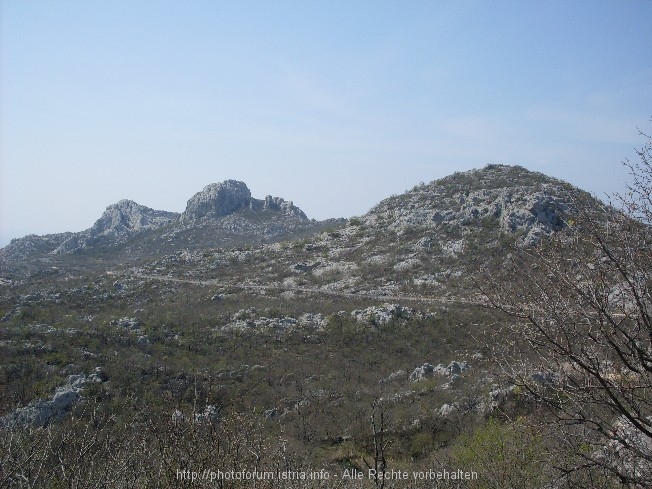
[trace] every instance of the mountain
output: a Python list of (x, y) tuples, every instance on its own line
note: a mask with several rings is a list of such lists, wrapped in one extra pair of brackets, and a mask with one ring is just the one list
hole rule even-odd
[(208, 218), (219, 218), (233, 214), (240, 210), (247, 209), (257, 212), (279, 212), (283, 215), (303, 221), (307, 220), (306, 215), (291, 202), (286, 202), (283, 198), (268, 196), (263, 200), (253, 199), (248, 188), (243, 182), (230, 180), (220, 183), (210, 184), (196, 194), (188, 201), (186, 209), (181, 216), (181, 223), (189, 223)]
[(110, 205), (90, 229), (75, 234), (66, 240), (53, 251), (53, 253), (60, 254), (72, 253), (97, 246), (114, 246), (124, 242), (137, 234), (157, 229), (173, 222), (180, 217), (175, 213), (155, 210), (141, 205), (131, 200), (122, 200), (115, 204)]
[(291, 202), (279, 197), (268, 196), (261, 200), (253, 198), (245, 183), (232, 180), (209, 185), (189, 199), (185, 210), (182, 214), (152, 209), (130, 200), (122, 200), (108, 207), (92, 227), (84, 231), (73, 233), (69, 232), (44, 236), (30, 236), (14, 240), (0, 252), (0, 259), (7, 263), (18, 263), (26, 260), (45, 259), (74, 254), (89, 256), (101, 255), (103, 259), (117, 259), (154, 256), (186, 248), (195, 249), (272, 241), (290, 237), (331, 224), (331, 222), (321, 223), (308, 219), (304, 212)]
[[(36, 474), (66, 474), (90, 467), (82, 476), (114, 477), (117, 485), (154, 486), (167, 477), (164, 487), (178, 487), (177, 468), (196, 461), (226, 471), (319, 468), (341, 476), (344, 469), (367, 473), (379, 435), (388, 467), (428, 474), (437, 469), (476, 468), (455, 456), (487, 439), (511, 447), (515, 436), (494, 423), (527, 418), (546, 423), (551, 414), (505, 376), (504, 366), (493, 346), (517, 347), (509, 318), (487, 308), (474, 280), (485, 277), (485, 269), (504, 269), (515, 246), (529, 248), (548, 235), (572, 236), (582, 220), (580, 209), (589, 207), (597, 218), (604, 204), (565, 182), (516, 166), (490, 165), (481, 169), (457, 173), (384, 199), (362, 216), (317, 223), (282, 198), (255, 199), (243, 182), (229, 181), (209, 185), (190, 198), (183, 214), (159, 212), (126, 200), (109, 207), (94, 226), (84, 232), (21, 238), (0, 252), (4, 258), (0, 274), (0, 432), (10, 430), (7, 464), (0, 467), (1, 477), (32, 481)], [(525, 359), (520, 373), (546, 383), (557, 374)], [(494, 442), (484, 449), (488, 468), (495, 466)], [(70, 449), (54, 454), (52, 440), (64, 440)], [(514, 450), (529, 450), (543, 443), (516, 443)], [(49, 479), (32, 486), (75, 485)], [(151, 475), (152, 456), (165, 468)], [(415, 481), (415, 487), (432, 487), (432, 480)], [(130, 469), (114, 475), (116, 466)], [(96, 448), (87, 442), (102, 439)], [(542, 461), (547, 454), (529, 456)]]
[[(250, 266), (246, 280), (259, 286), (294, 289), (308, 285), (315, 290), (378, 297), (460, 294), (460, 288), (468, 288), (467, 280), (480, 264), (500, 267), (509, 252), (507, 244), (514, 241), (521, 246), (531, 246), (544, 236), (565, 230), (575, 217), (580, 205), (602, 206), (587, 193), (559, 180), (517, 166), (491, 165), (481, 169), (460, 173), (426, 184), (420, 184), (401, 195), (389, 197), (375, 206), (365, 215), (349, 219), (346, 224), (306, 236), (302, 241), (284, 245), (266, 245), (247, 251)], [(172, 255), (143, 266), (143, 273), (162, 273), (173, 276), (190, 274), (197, 279), (211, 279), (219, 265), (221, 282), (235, 286), (244, 280), (239, 265), (229, 266), (224, 263), (241, 263), (240, 251), (209, 251), (203, 250), (182, 261)]]

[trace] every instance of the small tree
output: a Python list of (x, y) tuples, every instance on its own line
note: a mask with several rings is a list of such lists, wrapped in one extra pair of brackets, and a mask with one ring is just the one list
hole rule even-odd
[(652, 228), (652, 138), (642, 133), (646, 141), (636, 163), (625, 162), (633, 179), (626, 195), (616, 195), (614, 205), (596, 205), (596, 200), (574, 197), (573, 212), (566, 216), (567, 229), (544, 240), (534, 249), (514, 247), (501, 272), (491, 271), (480, 285), (493, 305), (511, 317), (503, 366), (511, 381), (548, 407), (555, 418), (559, 442), (570, 449), (575, 457), (572, 462), (559, 468), (570, 481), (574, 472), (585, 469), (598, 469), (609, 474), (621, 483), (635, 487), (652, 487)]

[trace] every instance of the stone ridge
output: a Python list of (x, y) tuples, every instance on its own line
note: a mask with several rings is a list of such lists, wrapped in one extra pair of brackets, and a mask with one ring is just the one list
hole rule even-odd
[(438, 228), (443, 225), (464, 229), (492, 220), (497, 223), (500, 231), (520, 234), (523, 244), (533, 244), (542, 236), (563, 229), (566, 225), (565, 218), (574, 213), (576, 201), (587, 198), (587, 193), (573, 187), (567, 183), (518, 166), (498, 165), (489, 165), (482, 169), (457, 173), (430, 183), (417, 186), (403, 195), (391, 197), (382, 201), (369, 211), (363, 218), (371, 224), (380, 218), (393, 230), (398, 232), (410, 228)]
[(201, 191), (196, 194), (188, 201), (186, 209), (181, 216), (180, 221), (185, 224), (206, 218), (219, 218), (228, 216), (242, 209), (248, 209), (252, 211), (273, 211), (280, 212), (285, 215), (304, 220), (308, 219), (306, 215), (290, 201), (286, 201), (279, 197), (268, 196), (263, 200), (252, 198), (250, 190), (244, 182), (228, 180), (221, 183), (215, 183), (208, 185)]
[(222, 217), (233, 213), (247, 206), (251, 198), (251, 193), (245, 183), (233, 180), (228, 180), (221, 183), (213, 183), (208, 185), (201, 191), (192, 196), (188, 201), (186, 209), (181, 216), (181, 222), (188, 222), (206, 217)]
[[(152, 209), (127, 199), (108, 206), (102, 215), (89, 229), (79, 232), (42, 236), (33, 235), (13, 240), (8, 246), (0, 250), (0, 260), (8, 262), (46, 256), (50, 254), (64, 255), (100, 247), (109, 248), (124, 244), (129, 248), (137, 236), (140, 240), (137, 246), (141, 253), (145, 253), (148, 246), (154, 250), (171, 249), (180, 244), (177, 239), (182, 240), (184, 246), (214, 246), (218, 243), (225, 246), (232, 241), (251, 241), (275, 239), (320, 226), (317, 222), (311, 220), (294, 204), (279, 197), (267, 196), (263, 199), (255, 199), (244, 182), (233, 180), (209, 184), (189, 199), (185, 210), (182, 214)], [(165, 242), (161, 242), (158, 237), (161, 232)]]
[(171, 223), (179, 217), (177, 213), (155, 210), (132, 201), (124, 199), (107, 207), (103, 214), (90, 229), (75, 234), (59, 245), (52, 253), (63, 254), (73, 252), (94, 245), (103, 240), (109, 240), (115, 244), (123, 242), (140, 232), (156, 229)]
[(178, 217), (177, 213), (155, 210), (137, 203), (131, 200), (124, 199), (115, 204), (108, 206), (101, 218), (97, 220), (90, 230), (91, 236), (104, 235), (118, 237), (127, 236), (133, 233), (149, 229), (154, 229), (162, 226), (168, 224)]

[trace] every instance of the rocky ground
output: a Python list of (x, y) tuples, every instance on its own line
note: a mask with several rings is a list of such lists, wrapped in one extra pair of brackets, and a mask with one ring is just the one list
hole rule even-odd
[[(460, 441), (491, 418), (537, 413), (533, 399), (506, 381), (493, 357), (497, 332), (507, 319), (489, 308), (476, 280), (510, 260), (510, 247), (533, 247), (542, 237), (572, 228), (579, 206), (591, 201), (589, 195), (564, 183), (519, 167), (491, 165), (483, 169), (453, 175), (384, 200), (362, 217), (316, 223), (290, 202), (274, 197), (254, 199), (244, 183), (232, 181), (209, 185), (190, 199), (182, 215), (151, 210), (128, 200), (114, 205), (86, 232), (17, 239), (0, 252), (1, 427), (62, 425), (93, 402), (139, 433), (137, 413), (147, 412), (160, 423), (223, 423), (247, 412), (260, 435), (284, 440), (286, 449), (307, 464), (363, 469), (373, 450), (368, 416), (383, 413), (392, 446), (386, 452), (394, 465), (428, 463), (433, 456), (452, 457)], [(527, 373), (546, 383), (557, 373), (534, 369)]]

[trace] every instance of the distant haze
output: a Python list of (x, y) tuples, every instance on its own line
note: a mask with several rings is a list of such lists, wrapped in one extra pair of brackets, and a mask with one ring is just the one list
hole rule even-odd
[(635, 149), (644, 144), (636, 128), (652, 133), (652, 33), (643, 20), (652, 19), (652, 2), (395, 1), (341, 2), (82, 1), (32, 2), (4, 0), (0, 13), (0, 247), (23, 235), (83, 230), (91, 226), (107, 206), (125, 198), (156, 209), (182, 212), (189, 198), (209, 183), (232, 179), (245, 181), (256, 199), (269, 194), (291, 200), (312, 219), (361, 215), (381, 199), (448, 174), (492, 163), (516, 164), (560, 178), (598, 195), (623, 191), (627, 177), (621, 161), (636, 159)]

